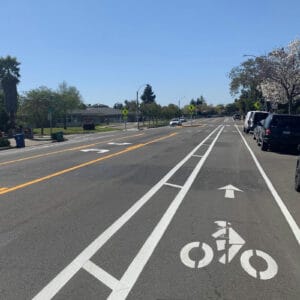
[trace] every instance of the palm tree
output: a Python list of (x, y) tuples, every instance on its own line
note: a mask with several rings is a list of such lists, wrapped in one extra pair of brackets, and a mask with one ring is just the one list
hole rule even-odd
[(13, 129), (15, 128), (15, 118), (17, 110), (18, 102), (17, 85), (19, 82), (20, 75), (19, 73), (20, 69), (19, 66), (20, 64), (15, 57), (8, 56), (6, 57), (0, 57), (0, 87), (2, 88), (4, 95), (5, 107), (9, 117), (10, 128)]

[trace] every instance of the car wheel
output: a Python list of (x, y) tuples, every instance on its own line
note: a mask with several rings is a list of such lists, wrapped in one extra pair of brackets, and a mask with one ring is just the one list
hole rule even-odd
[(253, 139), (256, 140), (256, 137), (254, 133), (253, 135)]
[(269, 144), (265, 143), (262, 139), (261, 143), (260, 147), (261, 145), (261, 150), (263, 151), (267, 151), (268, 147), (268, 145)]
[(300, 172), (298, 163), (297, 165), (295, 175), (295, 190), (298, 192), (300, 192), (300, 176), (299, 172)]

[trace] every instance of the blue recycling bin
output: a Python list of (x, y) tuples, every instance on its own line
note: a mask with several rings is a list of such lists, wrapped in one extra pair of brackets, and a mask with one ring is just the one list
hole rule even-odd
[(24, 134), (22, 133), (18, 134), (17, 134), (14, 136), (16, 141), (16, 147), (19, 148), (25, 147), (25, 143)]

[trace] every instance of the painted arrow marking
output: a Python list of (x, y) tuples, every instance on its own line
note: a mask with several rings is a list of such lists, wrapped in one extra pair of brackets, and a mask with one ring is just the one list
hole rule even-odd
[(230, 184), (229, 185), (219, 188), (219, 190), (225, 190), (225, 198), (235, 198), (234, 191), (236, 191), (243, 192), (243, 191), (234, 186)]
[(97, 152), (99, 154), (105, 153), (109, 151), (110, 150), (104, 149), (98, 149), (95, 148), (91, 149), (84, 149), (79, 151), (86, 152)]
[(120, 142), (121, 143), (115, 142), (111, 142), (107, 144), (111, 145), (115, 145), (120, 146), (127, 145), (131, 145), (131, 143), (123, 142), (124, 143)]

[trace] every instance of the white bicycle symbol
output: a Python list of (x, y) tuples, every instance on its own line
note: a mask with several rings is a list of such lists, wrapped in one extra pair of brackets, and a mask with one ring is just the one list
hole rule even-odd
[[(251, 276), (263, 280), (267, 280), (273, 278), (278, 273), (278, 267), (276, 261), (268, 254), (260, 250), (246, 250), (241, 255), (240, 260), (242, 268)], [(223, 264), (230, 263), (232, 260), (238, 253), (245, 243), (245, 241), (232, 227), (230, 222), (224, 221), (214, 221), (218, 226), (218, 230), (212, 235), (216, 240), (217, 250), (221, 251), (225, 250), (225, 253), (220, 257), (218, 261)], [(184, 265), (190, 268), (204, 268), (212, 262), (214, 255), (213, 249), (207, 244), (196, 241), (188, 244), (183, 247), (180, 253), (180, 257)], [(267, 268), (263, 271), (259, 271), (251, 264), (250, 259), (257, 256), (265, 261)], [(196, 261), (190, 258), (190, 251), (195, 248), (201, 248), (204, 252), (204, 257), (200, 261)]]

